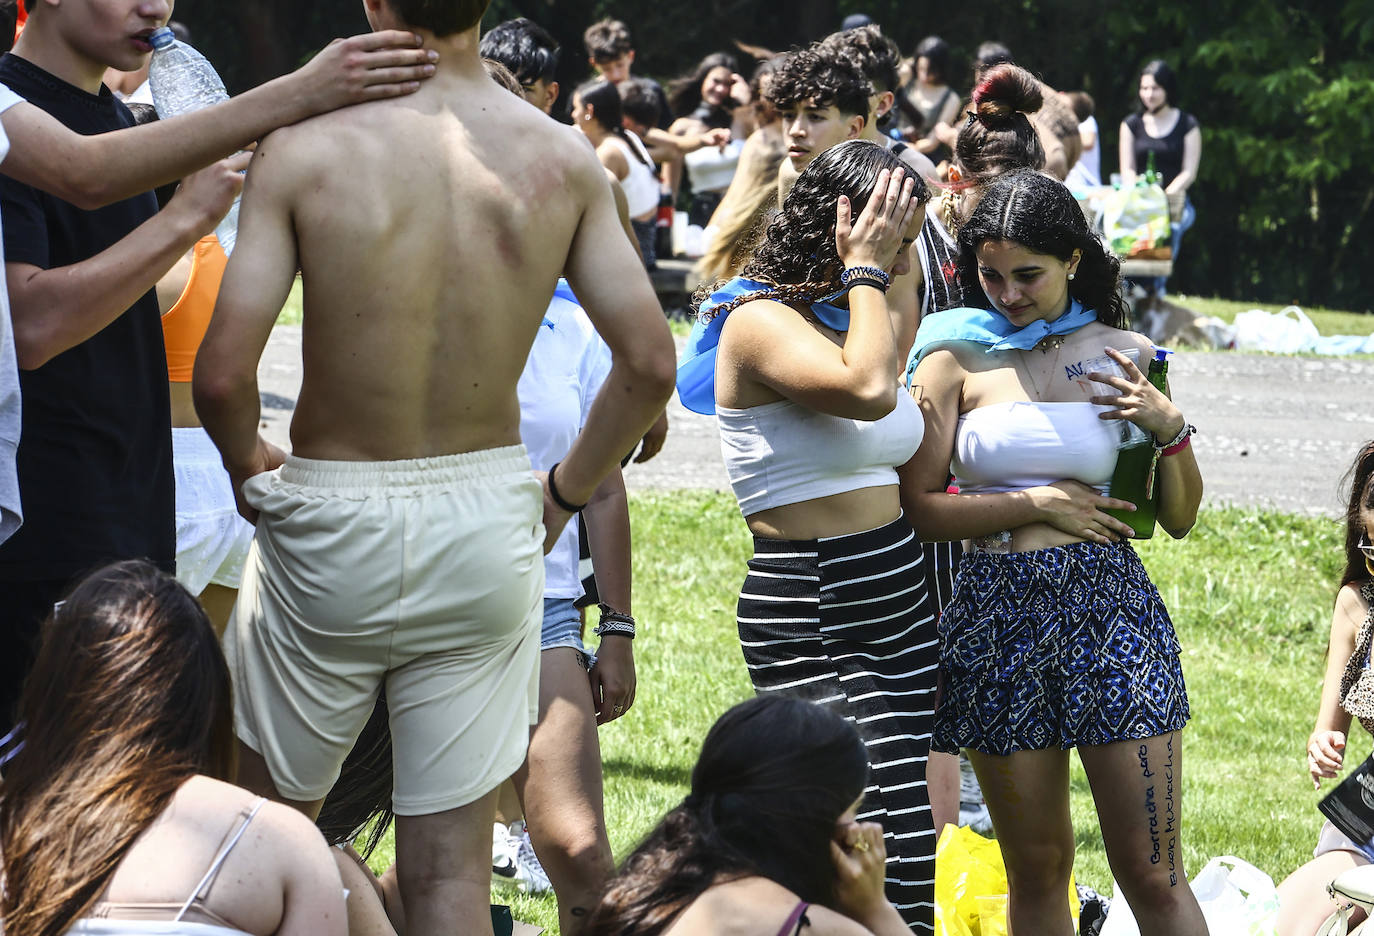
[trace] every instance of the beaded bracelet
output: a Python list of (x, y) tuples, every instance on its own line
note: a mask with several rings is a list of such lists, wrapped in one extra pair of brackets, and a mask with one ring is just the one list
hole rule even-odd
[(1163, 445), (1156, 442), (1155, 447), (1159, 457), (1166, 457), (1176, 454), (1189, 446), (1191, 435), (1197, 431), (1195, 426), (1186, 422), (1184, 426), (1175, 437)]
[(617, 611), (602, 602), (599, 606), (600, 612), (600, 619), (593, 631), (597, 636), (614, 635), (626, 636), (633, 641), (636, 634), (636, 623), (633, 615)]
[(577, 505), (573, 504), (564, 499), (558, 489), (554, 479), (555, 471), (562, 462), (552, 465), (547, 474), (547, 483), (550, 496), (558, 507), (569, 513), (579, 513), (585, 508), (587, 504)]
[(841, 275), (841, 284), (846, 287), (853, 285), (852, 281), (857, 278), (877, 280), (882, 284), (881, 288), (885, 293), (891, 282), (891, 277), (886, 271), (877, 267), (860, 265), (846, 268)]

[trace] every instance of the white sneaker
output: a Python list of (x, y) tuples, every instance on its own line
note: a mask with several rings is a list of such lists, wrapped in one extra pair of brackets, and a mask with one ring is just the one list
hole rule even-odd
[(979, 834), (986, 834), (992, 830), (992, 823), (975, 773), (966, 756), (960, 753), (960, 794), (959, 825), (969, 827)]
[[(524, 822), (519, 820), (507, 828), (498, 823), (494, 826), (493, 867), (493, 882), (514, 886), (523, 893), (532, 894), (546, 893), (552, 890), (550, 881), (535, 853)], [(501, 861), (498, 866), (498, 841)], [(500, 841), (503, 834), (505, 841)]]
[(507, 827), (503, 823), (495, 822), (493, 828), (492, 861), (492, 876), (493, 884), (514, 884), (517, 877), (519, 843), (511, 836)]

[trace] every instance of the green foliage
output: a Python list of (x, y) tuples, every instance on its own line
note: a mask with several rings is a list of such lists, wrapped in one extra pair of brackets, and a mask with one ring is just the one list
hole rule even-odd
[[(1370, 311), (1371, 277), (1365, 258), (1374, 235), (1374, 119), (1374, 0), (1340, 0), (1303, 4), (1281, 0), (1151, 0), (1015, 0), (994, 4), (914, 4), (909, 0), (797, 0), (789, 4), (750, 0), (495, 0), (483, 22), (488, 26), (512, 16), (526, 15), (550, 29), (565, 47), (559, 79), (570, 88), (588, 75), (580, 34), (603, 15), (623, 18), (635, 32), (637, 72), (664, 80), (687, 71), (706, 53), (732, 49), (735, 40), (779, 51), (822, 36), (852, 12), (868, 12), (908, 53), (925, 34), (938, 31), (954, 47), (956, 89), (967, 91), (966, 63), (981, 40), (1007, 42), (1020, 61), (1058, 89), (1085, 89), (1096, 98), (1105, 173), (1114, 167), (1119, 121), (1134, 108), (1138, 67), (1156, 56), (1171, 62), (1179, 76), (1182, 106), (1199, 118), (1204, 138), (1200, 178), (1192, 192), (1199, 219), (1185, 241), (1171, 285), (1174, 290)], [(330, 38), (366, 30), (360, 3), (350, 2), (294, 4), (246, 0), (233, 4), (185, 4), (176, 13), (192, 27), (196, 41), (222, 69), (231, 90), (241, 90), (292, 68)]]

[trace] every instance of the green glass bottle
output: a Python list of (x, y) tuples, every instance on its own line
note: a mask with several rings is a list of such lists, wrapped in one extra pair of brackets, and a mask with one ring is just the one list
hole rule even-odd
[(1159, 174), (1156, 169), (1154, 150), (1147, 153), (1147, 165), (1145, 175), (1145, 181), (1147, 185), (1155, 185), (1159, 179)]
[[(1109, 489), (1109, 496), (1130, 502), (1136, 506), (1136, 511), (1106, 510), (1108, 514), (1130, 525), (1133, 531), (1133, 538), (1150, 539), (1154, 531), (1158, 501), (1158, 492), (1155, 486), (1158, 453), (1152, 435), (1133, 423), (1123, 420), (1123, 435), (1118, 451), (1117, 461)], [(1161, 392), (1166, 392), (1168, 366), (1167, 355), (1173, 352), (1155, 346), (1155, 355), (1148, 365), (1147, 380)]]

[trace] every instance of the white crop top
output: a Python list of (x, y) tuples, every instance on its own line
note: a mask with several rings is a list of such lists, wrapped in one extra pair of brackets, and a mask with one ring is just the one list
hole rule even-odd
[(1121, 423), (1098, 419), (1104, 408), (1085, 402), (1050, 402), (1012, 401), (977, 408), (959, 417), (951, 468), (961, 493), (992, 493), (1016, 491), (1072, 479), (1106, 492), (1115, 468)]
[(896, 408), (877, 422), (827, 415), (786, 399), (745, 409), (716, 407), (725, 467), (744, 517), (767, 509), (859, 489), (897, 484), (896, 467), (905, 464), (915, 453), (923, 437), (924, 423), (919, 408), (906, 392), (899, 390)]
[(606, 138), (621, 151), (628, 165), (628, 173), (620, 183), (626, 197), (628, 213), (632, 219), (639, 219), (658, 208), (660, 195), (660, 184), (651, 159), (639, 138), (629, 131), (625, 131), (626, 139), (613, 134)]

